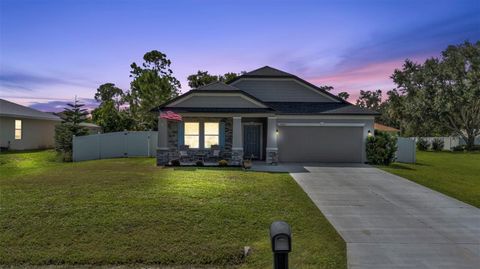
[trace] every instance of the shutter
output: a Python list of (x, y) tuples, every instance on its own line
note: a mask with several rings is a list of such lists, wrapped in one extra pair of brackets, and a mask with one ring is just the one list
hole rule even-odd
[(219, 125), (219, 146), (223, 149), (225, 146), (225, 122), (220, 122)]
[(184, 144), (184, 122), (178, 122), (177, 126), (178, 130), (177, 128), (178, 140), (178, 146), (183, 146)]

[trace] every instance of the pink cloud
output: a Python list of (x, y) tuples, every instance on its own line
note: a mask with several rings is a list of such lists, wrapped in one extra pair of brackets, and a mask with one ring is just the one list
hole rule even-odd
[[(347, 70), (331, 75), (315, 77), (308, 79), (309, 82), (318, 85), (329, 85), (334, 87), (335, 89), (332, 93), (337, 94), (340, 92), (345, 91), (350, 93), (349, 101), (354, 102), (358, 97), (360, 90), (374, 90), (381, 89), (383, 93), (395, 88), (395, 84), (390, 77), (393, 73), (395, 69), (401, 69), (405, 59), (396, 59), (387, 61), (368, 64), (360, 67)], [(419, 62), (427, 57), (419, 57), (414, 60)]]

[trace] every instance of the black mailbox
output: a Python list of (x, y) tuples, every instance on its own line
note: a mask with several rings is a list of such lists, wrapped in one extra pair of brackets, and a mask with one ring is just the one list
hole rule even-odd
[(274, 254), (274, 269), (288, 269), (288, 254), (291, 250), (291, 230), (290, 225), (283, 221), (276, 221), (271, 224), (270, 229), (270, 237), (272, 246), (272, 250)]

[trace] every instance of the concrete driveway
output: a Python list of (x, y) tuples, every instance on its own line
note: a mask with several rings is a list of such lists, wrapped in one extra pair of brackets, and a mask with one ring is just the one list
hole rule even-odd
[(480, 210), (464, 203), (402, 178), (368, 166), (340, 166), (305, 166), (307, 172), (291, 174), (344, 239), (347, 243), (348, 263), (350, 268), (480, 268)]

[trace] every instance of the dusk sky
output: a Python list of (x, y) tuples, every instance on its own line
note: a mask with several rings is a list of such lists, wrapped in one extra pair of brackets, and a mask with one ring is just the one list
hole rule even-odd
[(355, 100), (360, 89), (367, 90), (381, 89), (385, 91), (395, 88), (390, 76), (395, 68), (400, 68), (406, 58), (422, 61), (429, 57), (437, 57), (448, 45), (480, 40), (480, 0), (466, 1), (288, 1), (220, 1), (40, 1), (0, 0), (0, 98), (26, 105), (45, 111), (58, 111), (76, 95), (91, 106), (96, 89), (100, 84), (111, 82), (128, 91), (131, 79), (129, 75), (131, 62), (141, 63), (143, 54), (154, 49), (164, 52), (171, 59), (174, 75), (182, 82), (182, 93), (189, 89), (185, 78), (198, 70), (206, 70), (214, 74), (248, 71), (267, 65), (295, 74), (317, 85), (330, 85), (335, 87), (334, 94), (345, 90), (352, 94), (350, 101)]

